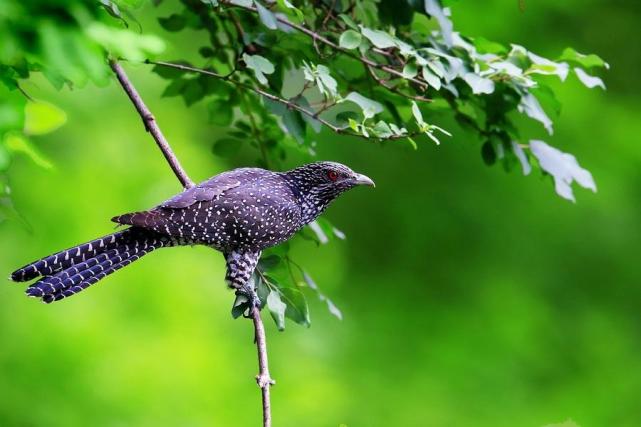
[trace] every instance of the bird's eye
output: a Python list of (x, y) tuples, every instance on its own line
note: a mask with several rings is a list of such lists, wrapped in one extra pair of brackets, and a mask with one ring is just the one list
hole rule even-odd
[(336, 181), (338, 177), (338, 175), (336, 171), (330, 170), (332, 171), (328, 171), (327, 174), (328, 178), (332, 181)]

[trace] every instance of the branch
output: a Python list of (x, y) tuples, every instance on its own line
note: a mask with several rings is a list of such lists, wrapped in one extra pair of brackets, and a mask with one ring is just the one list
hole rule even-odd
[(259, 369), (259, 373), (256, 377), (258, 385), (261, 389), (262, 394), (263, 414), (263, 427), (271, 427), (270, 391), (270, 386), (275, 384), (275, 381), (271, 379), (269, 372), (266, 342), (264, 327), (260, 314), (260, 309), (254, 306), (251, 310), (251, 316), (253, 321), (255, 333), (255, 337), (258, 355)]
[[(298, 31), (305, 34), (313, 39), (314, 42), (318, 41), (357, 60), (369, 66), (377, 68), (388, 73), (412, 82), (416, 84), (423, 89), (427, 89), (428, 84), (425, 82), (415, 78), (409, 78), (403, 75), (403, 73), (386, 65), (380, 64), (364, 56), (355, 54), (348, 49), (343, 48), (337, 44), (331, 41), (323, 36), (308, 28), (291, 22), (285, 17), (278, 15), (274, 15), (277, 21)], [(220, 1), (227, 6), (241, 8), (256, 13), (258, 12), (256, 6), (244, 6), (226, 1)]]
[[(142, 119), (146, 129), (152, 136), (179, 180), (185, 188), (192, 188), (194, 184), (185, 172), (159, 128), (153, 116), (129, 79), (124, 70), (115, 60), (111, 60), (110, 65), (122, 87), (129, 97)], [(259, 308), (253, 307), (251, 312), (255, 333), (255, 339), (258, 353), (259, 373), (256, 378), (262, 393), (263, 427), (271, 427), (270, 394), (269, 387), (275, 383), (271, 378), (269, 373), (265, 331)]]
[[(319, 112), (315, 112), (307, 109), (291, 101), (265, 91), (259, 88), (231, 79), (229, 75), (223, 75), (207, 70), (189, 66), (160, 61), (156, 61), (146, 60), (145, 63), (149, 64), (158, 65), (201, 74), (228, 81), (236, 86), (253, 92), (270, 100), (284, 104), (289, 108), (297, 111), (319, 122), (330, 129), (335, 133), (350, 136), (371, 140), (372, 138), (359, 133), (353, 132), (348, 128), (340, 127), (318, 116)], [(415, 133), (400, 135), (393, 135), (382, 138), (375, 138), (382, 141), (396, 140), (420, 135), (420, 131)]]
[(156, 122), (155, 118), (142, 99), (119, 63), (115, 60), (111, 60), (110, 65), (122, 87), (129, 97), (141, 117), (145, 127), (146, 131), (150, 133), (172, 169), (174, 173), (184, 188), (190, 188), (195, 185), (188, 176), (175, 155)]

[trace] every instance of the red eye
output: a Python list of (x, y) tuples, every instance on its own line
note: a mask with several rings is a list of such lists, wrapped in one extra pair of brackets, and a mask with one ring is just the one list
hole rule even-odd
[(338, 177), (338, 176), (337, 172), (333, 171), (328, 171), (327, 175), (330, 180), (332, 181), (336, 181)]

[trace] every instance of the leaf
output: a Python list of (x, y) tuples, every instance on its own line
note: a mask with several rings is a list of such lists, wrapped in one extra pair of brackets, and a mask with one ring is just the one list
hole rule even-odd
[(66, 123), (67, 117), (65, 112), (53, 104), (41, 101), (36, 102), (28, 101), (25, 106), (25, 115), (24, 132), (28, 135), (43, 135), (54, 131)]
[(574, 71), (576, 75), (583, 84), (588, 88), (593, 88), (598, 86), (605, 90), (606, 89), (605, 85), (602, 80), (598, 77), (592, 76), (588, 74), (581, 68), (575, 67)]
[(416, 63), (408, 62), (404, 67), (402, 71), (402, 74), (404, 78), (411, 79), (415, 77), (418, 73), (418, 69)]
[(9, 151), (17, 153), (22, 153), (26, 155), (37, 165), (45, 169), (49, 169), (53, 168), (52, 163), (35, 147), (23, 136), (17, 133), (12, 132), (5, 134), (4, 141), (5, 146)]
[(325, 298), (325, 299), (329, 312), (340, 320), (343, 320), (343, 316), (341, 311), (329, 298)]
[[(8, 169), (9, 166), (11, 162), (11, 158), (9, 153), (5, 147), (4, 145), (5, 144), (0, 142), (0, 172), (3, 172)], [(0, 185), (4, 185), (1, 182)]]
[(281, 298), (287, 306), (285, 312), (285, 316), (299, 324), (309, 327), (311, 323), (309, 314), (309, 310), (307, 302), (302, 292), (296, 288), (284, 287), (286, 288), (280, 288)]
[(448, 47), (452, 47), (453, 43), (452, 30), (453, 32), (453, 25), (449, 17), (448, 13), (449, 9), (442, 8), (439, 0), (425, 0), (425, 11), (432, 17), (436, 19), (441, 29), (442, 36), (445, 43)]
[(330, 69), (323, 65), (317, 65), (316, 69), (318, 77), (321, 81), (323, 86), (326, 87), (332, 97), (337, 97), (337, 83), (335, 79), (330, 75)]
[(370, 29), (361, 25), (360, 28), (362, 35), (368, 39), (372, 44), (378, 48), (383, 49), (393, 47), (397, 47), (398, 45), (397, 39), (391, 35), (383, 31)]
[(495, 86), (493, 81), (487, 78), (479, 76), (475, 73), (466, 73), (463, 78), (467, 84), (471, 87), (474, 94), (490, 94), (494, 92)]
[(265, 74), (270, 74), (274, 73), (275, 69), (272, 63), (267, 59), (259, 55), (249, 55), (244, 53), (242, 58), (245, 63), (249, 69), (253, 70), (254, 73), (257, 79), (261, 84), (266, 85), (268, 84), (267, 77), (266, 79)]
[(350, 92), (345, 99), (353, 102), (360, 106), (362, 110), (363, 114), (366, 119), (375, 116), (383, 111), (383, 105), (356, 92)]
[(566, 48), (563, 52), (559, 59), (561, 61), (567, 61), (579, 65), (584, 68), (598, 67), (602, 67), (609, 70), (609, 64), (604, 61), (598, 56), (594, 54), (590, 54), (586, 55), (578, 52), (572, 48)]
[(215, 142), (213, 149), (214, 154), (221, 157), (230, 157), (236, 154), (239, 150), (242, 144), (242, 141), (236, 139), (230, 138), (224, 138)]
[(496, 161), (497, 157), (497, 154), (491, 141), (487, 140), (482, 146), (481, 151), (482, 158), (485, 164), (489, 166), (493, 165)]
[(233, 117), (233, 112), (232, 107), (227, 100), (219, 99), (211, 101), (208, 105), (209, 123), (219, 126), (224, 127), (230, 125), (232, 121)]
[(362, 39), (361, 34), (356, 31), (350, 29), (342, 33), (339, 39), (339, 43), (340, 47), (347, 49), (355, 49), (360, 46)]
[(440, 90), (441, 86), (441, 82), (440, 78), (433, 73), (432, 73), (428, 67), (423, 67), (422, 70), (422, 75), (424, 80), (432, 87), (436, 90)]
[(590, 172), (580, 166), (574, 156), (563, 152), (539, 140), (530, 140), (530, 149), (532, 153), (537, 159), (542, 169), (553, 177), (555, 184), (555, 189), (558, 195), (568, 200), (575, 201), (571, 185), (575, 181), (581, 186), (596, 192), (596, 185)]
[(166, 30), (172, 32), (177, 32), (185, 28), (186, 23), (186, 19), (181, 15), (177, 14), (173, 14), (168, 17), (164, 18), (158, 18), (159, 24)]
[(527, 157), (523, 149), (517, 141), (511, 141), (512, 150), (515, 155), (520, 162), (522, 167), (523, 173), (526, 176), (530, 174), (531, 170), (531, 166)]
[(552, 122), (544, 111), (536, 97), (530, 93), (525, 93), (521, 98), (520, 102), (517, 107), (519, 112), (524, 113), (531, 118), (538, 121), (543, 124), (543, 125), (550, 135), (553, 134)]
[(288, 307), (281, 299), (279, 292), (272, 290), (268, 295), (266, 304), (279, 330), (285, 330), (285, 312)]
[(258, 1), (254, 1), (259, 17), (262, 23), (268, 28), (272, 30), (276, 30), (278, 28), (277, 21), (276, 17), (271, 11), (266, 8)]
[(419, 127), (425, 124), (422, 114), (416, 102), (412, 101), (411, 111), (415, 119), (419, 125)]
[(315, 220), (308, 224), (308, 226), (315, 234), (319, 243), (322, 244), (326, 244), (330, 241), (327, 235), (324, 231), (319, 224), (317, 220)]

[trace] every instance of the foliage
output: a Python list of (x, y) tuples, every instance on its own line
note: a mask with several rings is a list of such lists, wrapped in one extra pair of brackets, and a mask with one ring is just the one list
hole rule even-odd
[[(89, 81), (105, 85), (109, 75), (104, 55), (154, 64), (153, 71), (169, 82), (162, 96), (182, 98), (187, 107), (199, 102), (207, 103), (210, 124), (224, 130), (212, 148), (214, 155), (233, 158), (243, 145), (251, 145), (258, 154), (257, 165), (279, 169), (288, 153), (297, 152), (312, 158), (320, 131), (386, 144), (404, 144), (416, 150), (423, 141), (443, 143), (452, 133), (437, 124), (444, 115), (452, 115), (464, 130), (482, 142), (481, 157), (488, 166), (500, 161), (507, 171), (518, 163), (527, 176), (535, 165), (553, 178), (558, 195), (573, 201), (572, 183), (597, 191), (592, 177), (573, 157), (538, 140), (528, 141), (519, 128), (521, 115), (537, 121), (551, 135), (560, 106), (548, 81), (555, 78), (564, 81), (572, 73), (588, 88), (605, 86), (593, 73), (608, 65), (596, 55), (583, 55), (568, 47), (556, 60), (545, 59), (518, 45), (507, 46), (478, 37), (474, 38), (455, 33), (448, 9), (436, 0), (329, 1), (310, 2), (281, 0), (269, 3), (256, 0), (185, 0), (168, 16), (158, 17), (158, 22), (169, 34), (193, 29), (203, 36), (197, 47), (198, 65), (185, 60), (191, 53), (170, 62), (153, 61), (150, 57), (163, 51), (163, 39), (133, 31), (128, 26), (137, 23), (130, 12), (140, 1), (56, 2), (45, 7), (37, 4), (28, 9), (18, 1), (8, 1), (0, 23), (7, 41), (0, 52), (0, 77), (5, 86), (0, 118), (0, 169), (8, 167), (10, 153), (25, 152), (44, 167), (48, 164), (28, 141), (29, 103), (19, 84), (33, 72), (42, 72), (55, 87), (83, 85)], [(300, 289), (303, 285), (318, 292), (333, 313), (340, 317), (338, 309), (323, 295), (308, 274), (290, 259), (284, 246), (264, 254), (255, 282), (263, 301), (281, 329), (286, 316), (308, 326), (310, 314)], [(322, 243), (342, 234), (321, 219), (299, 235)], [(30, 108), (51, 117), (46, 120), (56, 122), (54, 108)], [(242, 298), (234, 303), (233, 315), (239, 315), (246, 307)], [(70, 46), (75, 54), (65, 54)]]

